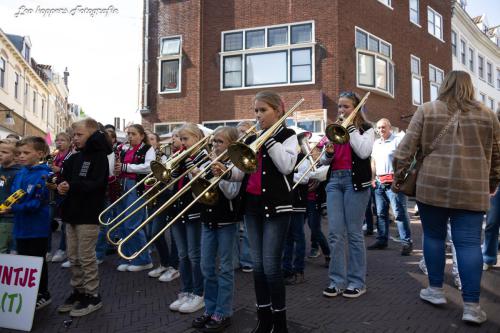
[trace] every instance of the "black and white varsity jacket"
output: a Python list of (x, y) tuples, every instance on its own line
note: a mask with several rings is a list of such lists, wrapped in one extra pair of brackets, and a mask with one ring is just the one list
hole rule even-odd
[[(140, 182), (145, 176), (151, 172), (150, 163), (156, 158), (155, 152), (153, 147), (148, 144), (142, 143), (141, 144), (137, 151), (135, 152), (132, 163), (123, 163), (126, 153), (132, 147), (128, 144), (123, 144), (118, 147), (119, 151), (120, 161), (122, 164), (121, 168), (121, 172), (126, 173), (136, 173), (136, 182)], [(137, 194), (140, 195), (144, 192), (144, 183), (137, 187)]]
[[(276, 133), (265, 142), (261, 148), (262, 153), (261, 194), (260, 198), (263, 205), (259, 208), (265, 217), (271, 217), (277, 214), (284, 213), (288, 213), (293, 211), (292, 201), (293, 197), (292, 186), (293, 188), (293, 171), (297, 160), (298, 150), (298, 143), (295, 131), (287, 128), (281, 125), (276, 131)], [(242, 202), (241, 207), (245, 210), (245, 201), (249, 193), (246, 192), (249, 176), (235, 167), (227, 178), (233, 181), (241, 181), (242, 183), (240, 192), (242, 197)], [(252, 135), (244, 143), (249, 144), (256, 140), (256, 135)]]
[[(374, 130), (371, 124), (365, 123), (359, 131), (355, 126), (351, 125), (347, 128), (350, 136), (350, 142), (352, 161), (352, 181), (354, 190), (359, 191), (371, 186), (372, 173), (370, 159), (371, 154), (375, 138)], [(330, 166), (328, 172), (327, 179), (330, 179), (332, 161), (335, 155), (326, 153), (321, 157), (321, 164)]]
[[(241, 218), (239, 214), (241, 198), (239, 194), (241, 186), (241, 182), (233, 182), (221, 179), (216, 187), (218, 194), (218, 200), (216, 204), (212, 206), (202, 204), (201, 216), (202, 222), (206, 224), (210, 229), (214, 229), (239, 222)], [(209, 169), (205, 178), (209, 179), (213, 176)], [(228, 167), (230, 163), (223, 163)]]
[[(168, 211), (169, 220), (173, 219), (176, 216), (189, 204), (193, 201), (194, 198), (191, 190), (187, 190), (183, 195), (174, 202)], [(203, 149), (194, 156), (185, 160), (180, 163), (179, 167), (172, 172), (172, 178), (176, 178), (189, 168), (201, 161), (209, 154)], [(199, 220), (201, 217), (202, 206), (198, 201), (184, 214), (180, 217), (179, 221), (183, 223), (190, 221)], [(172, 193), (174, 195), (189, 182), (192, 177), (189, 173), (175, 184)]]

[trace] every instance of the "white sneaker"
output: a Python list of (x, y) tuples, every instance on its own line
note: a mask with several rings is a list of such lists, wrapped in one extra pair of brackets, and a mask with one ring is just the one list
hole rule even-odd
[(52, 254), (49, 252), (47, 252), (45, 256), (46, 263), (47, 262), (51, 262), (52, 258)]
[(191, 294), (188, 301), (181, 305), (179, 309), (179, 312), (184, 313), (192, 313), (204, 308), (205, 304), (204, 303), (204, 299), (202, 296), (194, 295), (196, 294)]
[(105, 261), (101, 259), (97, 259), (96, 261), (99, 266), (101, 264)]
[(61, 267), (64, 268), (70, 268), (71, 266), (71, 264), (69, 260), (67, 260), (61, 264)]
[(169, 309), (173, 311), (179, 311), (179, 309), (183, 304), (189, 300), (189, 293), (182, 292), (178, 294), (178, 299), (172, 303), (170, 304)]
[(465, 302), (464, 307), (462, 319), (464, 321), (473, 323), (477, 324), (481, 324), (485, 322), (487, 320), (487, 316), (485, 312), (481, 309), (479, 304), (478, 303), (474, 303)]
[(169, 282), (179, 278), (180, 274), (178, 270), (177, 270), (172, 267), (168, 267), (166, 271), (159, 277), (159, 281), (164, 282)]
[(151, 263), (143, 265), (129, 265), (128, 267), (128, 271), (131, 272), (137, 272), (145, 270), (150, 269), (153, 267), (153, 264)]
[(167, 268), (161, 265), (160, 266), (153, 270), (149, 272), (148, 271), (148, 276), (153, 278), (157, 278), (161, 276), (163, 272), (167, 270)]
[(424, 258), (422, 258), (419, 262), (419, 267), (424, 274), (427, 275), (428, 275), (428, 273), (426, 265)]
[(428, 287), (426, 288), (421, 290), (420, 293), (420, 298), (435, 305), (447, 304), (443, 288), (432, 287)]
[(117, 268), (117, 270), (121, 272), (125, 272), (128, 271), (129, 264), (120, 264)]
[(491, 265), (484, 263), (483, 264), (483, 271), (486, 271), (493, 267), (495, 265)]
[(54, 262), (61, 262), (66, 258), (66, 254), (65, 251), (58, 249), (53, 256), (51, 261)]
[(19, 253), (15, 250), (11, 250), (9, 254), (13, 255), (17, 255)]

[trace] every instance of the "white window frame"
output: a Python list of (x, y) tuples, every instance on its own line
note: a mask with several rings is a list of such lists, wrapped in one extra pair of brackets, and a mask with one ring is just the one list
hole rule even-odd
[(4, 69), (0, 70), (0, 88), (6, 90), (7, 86), (7, 62), (6, 58), (2, 57), (0, 57), (0, 60), (3, 61), (3, 68)]
[(20, 88), (20, 77), (21, 77), (19, 73), (15, 72), (14, 79), (14, 96), (17, 101), (19, 101), (20, 97), (19, 90), (20, 92), (19, 86)]
[[(169, 131), (166, 133), (171, 133), (174, 129), (175, 127), (179, 127), (186, 122), (161, 122), (159, 123), (155, 123), (153, 124), (154, 132), (157, 133), (157, 127), (161, 125), (164, 125), (162, 126), (168, 125), (169, 127)], [(164, 134), (159, 134), (162, 135)]]
[(25, 80), (24, 89), (24, 106), (25, 108), (29, 108), (29, 103), (28, 105), (29, 97), (29, 91), (30, 85), (29, 81)]
[(41, 119), (44, 120), (45, 118), (45, 109), (46, 101), (41, 94)]
[(441, 75), (444, 80), (444, 71), (436, 66), (431, 64), (429, 64), (429, 76), (430, 92), (429, 90), (430, 96), (429, 94), (430, 98), (428, 99), (432, 100), (432, 96), (431, 91), (432, 91), (432, 87), (435, 87), (437, 90), (437, 94), (436, 98), (437, 98), (439, 94), (439, 90), (441, 83), (443, 82), (439, 83), (435, 81), (431, 81), (431, 77), (430, 72), (431, 68), (435, 70), (437, 76), (437, 72), (441, 72)]
[(412, 12), (411, 1), (413, 0), (409, 0), (409, 18), (410, 22), (416, 25), (421, 28), (421, 26), (419, 22), (420, 20), (420, 0), (416, 0), (417, 2), (417, 6), (416, 10), (417, 16), (417, 22), (413, 21), (412, 18), (411, 14)]
[[(158, 94), (174, 94), (182, 92), (182, 68), (183, 42), (182, 35), (173, 35), (171, 36), (164, 36), (159, 39), (159, 46), (160, 54), (158, 58)], [(178, 62), (178, 84), (177, 89), (167, 90), (162, 91), (162, 62), (167, 61), (175, 61), (176, 59)], [(180, 42), (179, 49), (179, 53), (174, 55), (161, 55), (161, 49), (163, 41), (169, 39), (176, 39), (178, 38)]]
[[(430, 6), (427, 6), (427, 29), (429, 34), (430, 34), (439, 40), (443, 42), (444, 42), (443, 37), (443, 27), (444, 29), (443, 18), (441, 14), (440, 14)], [(437, 15), (440, 18), (441, 22), (440, 31), (440, 35), (436, 36), (435, 32), (436, 28), (436, 23), (435, 19)], [(429, 31), (429, 13), (432, 13), (434, 18), (433, 23), (433, 32)]]
[(211, 124), (223, 124), (219, 126), (231, 126), (232, 128), (232, 125), (228, 125), (228, 123), (237, 123), (235, 124), (245, 121), (250, 121), (255, 123), (256, 122), (255, 118), (253, 119), (233, 119), (219, 120), (207, 121), (203, 121), (202, 124), (203, 125), (206, 127), (211, 128), (210, 125)]
[(495, 100), (493, 98), (489, 97), (488, 98), (489, 105), (488, 106), (491, 110), (495, 111), (494, 107), (495, 105)]
[[(478, 62), (477, 60), (478, 71), (477, 71), (479, 79), (485, 81), (485, 70), (486, 58), (478, 52), (477, 51)], [(481, 61), (480, 63), (480, 58), (482, 58), (482, 70), (481, 72), (480, 67)]]
[[(487, 60), (486, 61), (486, 73), (485, 78), (487, 83), (492, 86), (494, 87), (494, 84), (493, 63)], [(488, 71), (488, 68), (492, 70)], [(489, 73), (490, 75), (487, 74)], [(491, 77), (491, 81), (490, 79)]]
[[(458, 35), (455, 30), (452, 29), (451, 32), (450, 40), (452, 53), (452, 56), (458, 57), (458, 43), (457, 45), (458, 39)], [(455, 47), (455, 51), (453, 51), (453, 47)]]
[(486, 94), (481, 92), (479, 92), (480, 97), (481, 101), (485, 106), (486, 104)]
[(496, 69), (496, 87), (499, 91), (500, 89), (500, 69), (498, 66)]
[(388, 8), (391, 8), (389, 9), (393, 10), (392, 4), (392, 0), (376, 0)]
[(469, 46), (467, 50), (468, 50), (468, 58), (469, 56), (468, 63), (468, 69), (473, 73), (475, 73), (475, 57), (476, 53), (475, 49), (470, 46)]
[(460, 63), (465, 66), (467, 67), (468, 66), (467, 61), (467, 54), (468, 48), (467, 46), (468, 44), (466, 40), (462, 38), (460, 38)]
[[(259, 89), (271, 87), (307, 85), (315, 84), (315, 47), (316, 43), (315, 34), (315, 20), (309, 20), (284, 24), (255, 27), (244, 29), (229, 30), (221, 32), (221, 52), (219, 53), (220, 61), (220, 68), (219, 72), (220, 78), (220, 91)], [(256, 85), (246, 86), (246, 56), (254, 54), (263, 54), (277, 52), (287, 51), (287, 82), (283, 83)], [(311, 49), (311, 81), (292, 82), (292, 51), (296, 49)], [(224, 57), (241, 56), (241, 87), (224, 87)], [(293, 26), (303, 25), (306, 24), (311, 24), (311, 41), (302, 43), (292, 44), (292, 40), (291, 31)], [(287, 43), (273, 46), (268, 46), (268, 29), (283, 28), (288, 27), (287, 38)], [(246, 31), (264, 30), (264, 47), (256, 48), (246, 49)], [(242, 50), (224, 51), (224, 43), (225, 35), (242, 32)]]
[(33, 90), (32, 103), (32, 110), (33, 114), (37, 115), (36, 114), (37, 102), (37, 96), (38, 92), (35, 90)]
[[(367, 36), (367, 49), (361, 48), (356, 48), (356, 86), (359, 88), (376, 92), (388, 97), (395, 98), (395, 70), (394, 72), (395, 65), (392, 59), (392, 44), (381, 38), (357, 26), (356, 25), (354, 30), (355, 36), (355, 46), (356, 44), (356, 35), (358, 30), (366, 34)], [(374, 73), (374, 86), (369, 85), (359, 84), (359, 55), (363, 54), (374, 57), (374, 65), (373, 69)], [(387, 90), (382, 89), (377, 87), (376, 78), (376, 59), (378, 58), (387, 62), (386, 72)], [(369, 45), (370, 38), (378, 40), (378, 46), (379, 52), (375, 52), (368, 49)], [(389, 48), (389, 57), (381, 53), (380, 52), (380, 46), (382, 42), (386, 44)], [(390, 70), (392, 65), (392, 71)]]
[[(416, 106), (419, 106), (423, 104), (423, 87), (422, 82), (423, 80), (421, 68), (421, 62), (420, 58), (415, 56), (411, 54), (410, 59), (410, 71), (412, 75), (411, 76), (411, 85), (412, 95), (411, 93), (412, 104)], [(416, 103), (413, 97), (413, 80), (415, 79), (420, 81), (420, 104)], [(412, 59), (414, 59), (418, 61), (418, 74), (412, 72), (411, 67), (411, 63)]]

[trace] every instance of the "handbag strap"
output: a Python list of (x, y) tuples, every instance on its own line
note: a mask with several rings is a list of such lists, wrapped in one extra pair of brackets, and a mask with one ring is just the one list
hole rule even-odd
[(459, 116), (462, 110), (458, 110), (451, 118), (447, 124), (445, 126), (440, 132), (436, 138), (434, 139), (429, 148), (430, 148), (429, 153), (423, 156), (422, 155), (422, 160), (427, 156), (431, 154), (441, 140), (443, 136), (447, 133), (452, 124), (453, 124), (457, 121)]

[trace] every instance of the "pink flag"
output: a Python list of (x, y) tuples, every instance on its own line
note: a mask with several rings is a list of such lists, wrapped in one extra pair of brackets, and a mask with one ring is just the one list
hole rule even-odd
[(50, 132), (47, 132), (45, 138), (46, 143), (50, 146), (52, 145), (52, 141), (51, 137)]

